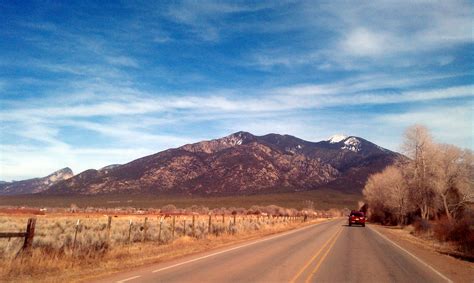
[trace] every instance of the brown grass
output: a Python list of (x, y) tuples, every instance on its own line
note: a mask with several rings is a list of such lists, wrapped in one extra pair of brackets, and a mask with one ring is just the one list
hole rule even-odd
[(75, 204), (81, 208), (91, 207), (108, 208), (125, 207), (146, 208), (161, 208), (170, 203), (179, 208), (185, 208), (193, 205), (204, 206), (211, 209), (223, 207), (240, 207), (249, 208), (254, 205), (263, 206), (274, 205), (298, 209), (302, 209), (306, 206), (305, 201), (312, 201), (314, 204), (314, 208), (318, 210), (326, 210), (332, 208), (350, 208), (357, 207), (357, 201), (362, 199), (361, 193), (345, 193), (338, 191), (327, 189), (319, 189), (311, 191), (287, 193), (277, 193), (253, 195), (227, 196), (217, 196), (209, 197), (169, 195), (122, 195), (66, 196), (33, 195), (17, 196), (4, 196), (0, 197), (0, 206), (22, 206), (42, 208), (43, 207), (70, 207), (71, 204)]
[[(17, 255), (23, 239), (0, 239), (0, 281), (23, 282), (35, 281), (56, 282), (87, 280), (98, 276), (123, 270), (123, 267), (132, 268), (145, 264), (161, 262), (186, 255), (228, 245), (242, 241), (295, 228), (309, 223), (303, 223), (301, 218), (291, 219), (250, 216), (236, 216), (236, 225), (233, 225), (233, 216), (226, 216), (223, 224), (221, 216), (213, 217), (212, 233), (208, 235), (208, 216), (196, 217), (195, 232), (193, 236), (192, 216), (183, 216), (176, 218), (175, 239), (171, 234), (171, 218), (163, 219), (161, 237), (159, 232), (160, 220), (157, 216), (148, 218), (146, 230), (144, 226), (144, 216), (119, 216), (113, 218), (109, 240), (107, 240), (107, 216), (81, 215), (81, 223), (78, 228), (77, 242), (73, 249), (73, 239), (78, 216), (37, 215), (36, 233), (33, 247), (29, 253)], [(24, 229), (27, 219), (24, 215), (14, 216), (0, 216), (0, 231), (14, 232)], [(132, 223), (130, 242), (128, 236), (130, 219)], [(186, 236), (183, 225), (186, 219)], [(313, 222), (322, 220), (314, 218)]]

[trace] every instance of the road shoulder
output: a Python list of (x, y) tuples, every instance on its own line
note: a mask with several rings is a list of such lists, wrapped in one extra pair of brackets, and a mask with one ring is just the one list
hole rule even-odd
[(447, 277), (455, 282), (474, 282), (474, 263), (457, 259), (453, 257), (436, 252), (433, 248), (429, 247), (424, 243), (414, 236), (405, 231), (400, 231), (400, 229), (395, 229), (378, 225), (370, 224), (370, 228), (375, 230), (417, 257)]

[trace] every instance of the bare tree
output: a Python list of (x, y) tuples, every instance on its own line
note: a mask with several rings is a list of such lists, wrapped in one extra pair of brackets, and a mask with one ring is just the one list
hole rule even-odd
[(385, 213), (386, 212), (396, 216), (398, 224), (405, 224), (406, 214), (412, 210), (412, 205), (410, 201), (410, 192), (400, 168), (393, 166), (389, 166), (382, 172), (371, 176), (368, 181), (363, 191), (363, 193), (371, 208), (381, 210)]
[(408, 158), (401, 158), (396, 165), (387, 168), (381, 173), (370, 176), (363, 191), (364, 195), (372, 210), (379, 212), (378, 216), (387, 218), (387, 214), (396, 215), (399, 223), (403, 223), (408, 212), (418, 209), (422, 219), (429, 219), (431, 213), (436, 217), (441, 209), (450, 221), (459, 216), (470, 204), (474, 203), (474, 161), (473, 152), (469, 150), (463, 150), (453, 145), (439, 144), (434, 143), (428, 129), (421, 125), (415, 125), (408, 128), (405, 133), (402, 150)]
[(384, 172), (387, 179), (386, 181), (387, 185), (388, 193), (388, 197), (387, 202), (392, 211), (396, 214), (398, 219), (398, 223), (405, 224), (406, 217), (407, 213), (411, 211), (413, 206), (410, 200), (410, 191), (401, 170), (397, 167), (393, 166), (389, 166)]
[(435, 203), (435, 193), (432, 185), (434, 170), (432, 159), (433, 159), (434, 145), (433, 141), (428, 129), (421, 125), (415, 125), (408, 128), (405, 132), (404, 141), (402, 147), (403, 151), (410, 159), (404, 167), (405, 174), (410, 191), (412, 201), (418, 206), (422, 219), (428, 219)]
[(366, 183), (365, 188), (364, 186), (363, 193), (364, 197), (367, 201), (369, 203), (370, 207), (373, 212), (384, 212), (385, 208), (385, 201), (386, 197), (384, 185), (384, 178), (383, 173), (378, 173), (370, 176)]
[(469, 150), (463, 150), (455, 146), (446, 144), (436, 145), (435, 158), (436, 173), (435, 176), (434, 188), (437, 195), (440, 199), (445, 213), (449, 221), (451, 222), (453, 218), (453, 213), (458, 210), (469, 202), (472, 202), (474, 197), (473, 178), (473, 153)]

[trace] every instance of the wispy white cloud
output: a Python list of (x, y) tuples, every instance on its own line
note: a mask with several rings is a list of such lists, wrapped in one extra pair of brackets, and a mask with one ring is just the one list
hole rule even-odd
[(123, 56), (107, 56), (106, 58), (107, 62), (112, 63), (110, 64), (128, 67), (132, 67), (136, 68), (140, 66), (139, 65), (137, 61), (129, 57)]
[(275, 93), (301, 96), (314, 95), (335, 95), (354, 94), (364, 92), (371, 92), (383, 89), (405, 89), (411, 87), (417, 87), (431, 84), (438, 81), (458, 77), (465, 75), (461, 73), (455, 74), (406, 74), (402, 75), (396, 74), (373, 73), (364, 75), (360, 75), (329, 83), (296, 85), (286, 87), (276, 88)]
[[(153, 144), (158, 145), (162, 149), (176, 146), (177, 145), (188, 143), (197, 139), (197, 137), (192, 138), (180, 136), (175, 136), (167, 134), (152, 134), (149, 128), (144, 127), (142, 123), (138, 124), (129, 122), (130, 123), (114, 122), (105, 124), (103, 123), (90, 122), (86, 121), (64, 120), (57, 123), (60, 126), (72, 126), (84, 130), (90, 130), (101, 134), (110, 139), (112, 139), (123, 145), (136, 146), (149, 146)], [(146, 121), (146, 118), (142, 119)]]
[[(80, 104), (66, 104), (62, 105), (28, 108), (19, 108), (7, 110), (0, 110), (1, 115), (0, 120), (7, 121), (22, 121), (27, 117), (33, 117), (46, 119), (72, 117), (90, 117), (132, 115), (152, 113), (163, 113), (171, 111), (187, 110), (206, 113), (259, 112), (280, 111), (319, 108), (349, 105), (369, 105), (403, 103), (412, 102), (469, 97), (474, 96), (472, 85), (460, 86), (435, 89), (425, 89), (405, 91), (401, 90), (395, 93), (387, 93), (383, 91), (366, 91), (367, 83), (355, 84), (354, 90), (350, 90), (351, 84), (330, 85), (310, 85), (290, 87), (257, 91), (255, 96), (243, 98), (237, 95), (229, 96), (186, 95), (177, 97), (159, 97), (153, 98), (145, 92), (142, 96), (123, 96), (121, 101), (115, 98), (109, 101), (95, 102), (91, 101)], [(411, 83), (407, 79), (406, 83)]]
[(229, 3), (218, 1), (201, 1), (197, 2), (193, 1), (179, 1), (179, 2), (171, 6), (167, 12), (166, 16), (173, 21), (188, 26), (193, 34), (194, 34), (201, 40), (214, 42), (215, 41), (219, 41), (223, 32), (229, 32), (229, 27), (233, 25), (225, 22), (226, 18), (235, 14), (253, 12), (270, 8), (275, 5), (273, 5), (262, 3), (255, 3), (250, 5), (233, 2)]
[[(321, 70), (335, 70), (339, 69), (354, 70), (365, 70), (370, 67), (379, 66), (405, 67), (415, 65), (449, 64), (454, 59), (446, 59), (453, 56), (446, 53), (463, 44), (469, 44), (473, 42), (472, 31), (472, 4), (466, 1), (432, 2), (426, 1), (418, 2), (408, 1), (384, 2), (360, 1), (355, 5), (349, 2), (334, 1), (318, 5), (308, 3), (303, 5), (295, 5), (296, 11), (289, 11), (287, 16), (291, 19), (280, 19), (291, 27), (296, 25), (297, 30), (305, 29), (307, 33), (312, 35), (304, 44), (300, 44), (295, 48), (282, 48), (278, 46), (270, 46), (256, 50), (246, 58), (249, 65), (268, 69), (281, 66), (291, 68), (303, 65), (309, 65)], [(268, 31), (256, 25), (252, 28), (257, 30)], [(326, 38), (321, 38), (321, 31), (325, 31)], [(299, 26), (302, 18), (305, 23), (304, 27)], [(324, 45), (318, 44), (321, 39)], [(442, 54), (436, 54), (442, 49)]]
[(166, 35), (160, 35), (162, 34), (158, 35), (157, 35), (153, 37), (153, 41), (157, 43), (160, 43), (161, 44), (169, 42), (173, 40), (170, 36)]
[(348, 55), (353, 56), (362, 56), (379, 57), (385, 54), (394, 48), (399, 49), (396, 45), (399, 40), (387, 34), (379, 33), (374, 32), (364, 28), (357, 28), (350, 31), (349, 34), (345, 36), (338, 47), (338, 51), (341, 51)]
[(402, 113), (380, 115), (376, 118), (377, 122), (381, 123), (387, 127), (397, 132), (401, 135), (406, 127), (415, 124), (423, 124), (429, 127), (438, 142), (448, 143), (472, 149), (474, 148), (474, 138), (472, 134), (472, 130), (474, 127), (473, 110), (474, 104), (472, 101), (466, 105), (460, 106), (443, 106), (431, 107), (402, 112)]

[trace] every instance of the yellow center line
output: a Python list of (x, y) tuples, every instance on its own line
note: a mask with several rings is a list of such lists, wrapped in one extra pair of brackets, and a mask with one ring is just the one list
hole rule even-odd
[(342, 227), (338, 232), (336, 237), (334, 239), (329, 247), (326, 251), (324, 255), (322, 256), (313, 270), (305, 281), (305, 283), (311, 282), (310, 281), (313, 276), (318, 270), (322, 263), (325, 259), (331, 250), (338, 238), (342, 231)]
[(338, 233), (343, 229), (341, 228), (329, 238), (324, 244), (317, 252), (303, 267), (293, 278), (290, 282), (292, 283), (296, 282), (296, 281), (301, 275), (308, 267), (319, 255), (322, 251), (331, 241), (331, 240), (335, 238)]

